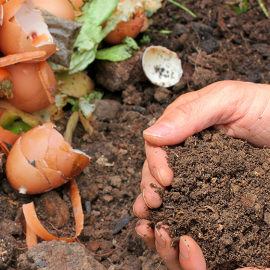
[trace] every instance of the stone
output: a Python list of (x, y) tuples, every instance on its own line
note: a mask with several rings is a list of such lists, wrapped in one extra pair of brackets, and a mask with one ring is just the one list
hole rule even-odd
[(32, 248), (26, 252), (26, 257), (23, 253), (18, 259), (18, 269), (25, 269), (27, 268), (32, 269), (55, 270), (106, 270), (103, 266), (89, 254), (83, 246), (77, 243), (68, 243), (64, 241), (58, 241), (54, 240), (49, 242), (43, 242)]
[(92, 100), (91, 103), (96, 105), (96, 110), (95, 108), (94, 114), (97, 118), (99, 120), (110, 120), (115, 119), (121, 107), (121, 103), (117, 101), (113, 100), (104, 99), (100, 100), (98, 99), (94, 99), (96, 100)]
[(163, 87), (157, 87), (155, 90), (154, 98), (159, 102), (161, 103), (165, 103), (169, 101), (171, 96), (171, 91)]
[(42, 194), (38, 202), (38, 213), (39, 213), (44, 217), (57, 228), (61, 228), (66, 224), (68, 223), (70, 216), (69, 208), (56, 191), (51, 191), (46, 193)]
[(22, 228), (21, 224), (18, 223), (9, 219), (3, 219), (0, 223), (0, 231), (5, 232), (11, 235), (21, 235), (22, 233)]
[(103, 60), (96, 60), (96, 79), (98, 84), (101, 85), (111, 92), (119, 91), (125, 89), (129, 85), (133, 85), (136, 83), (147, 80), (142, 68), (142, 57), (143, 53), (141, 51), (136, 53), (133, 57), (125, 61), (118, 62), (114, 62)]

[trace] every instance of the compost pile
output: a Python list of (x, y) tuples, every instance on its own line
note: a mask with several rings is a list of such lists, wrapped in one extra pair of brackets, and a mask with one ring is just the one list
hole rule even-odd
[(206, 130), (188, 138), (181, 145), (165, 147), (168, 154), (168, 162), (174, 173), (174, 179), (171, 186), (166, 189), (163, 195), (163, 205), (158, 209), (152, 210), (150, 219), (154, 224), (161, 221), (169, 225), (169, 234), (176, 239), (183, 235), (188, 235), (194, 238), (202, 249), (208, 264), (208, 269), (234, 269), (245, 266), (252, 267), (270, 267), (269, 249), (270, 199), (269, 185), (270, 169), (270, 149), (257, 149), (244, 141), (230, 137), (222, 132), (214, 130)]
[[(138, 219), (133, 213), (132, 206), (140, 192), (141, 171), (145, 159), (143, 131), (151, 125), (161, 116), (165, 108), (179, 96), (190, 91), (195, 91), (214, 82), (227, 79), (270, 84), (270, 39), (269, 20), (264, 14), (257, 0), (242, 1), (212, 0), (194, 0), (184, 1), (176, 0), (195, 14), (196, 18), (177, 6), (167, 1), (162, 1), (162, 7), (151, 16), (149, 29), (139, 34), (135, 40), (141, 49), (126, 61), (114, 62), (103, 60), (96, 60), (85, 68), (81, 77), (90, 76), (95, 86), (94, 91), (103, 94), (101, 101), (97, 96), (92, 102), (97, 106), (94, 112), (93, 131), (90, 135), (79, 120), (72, 137), (72, 147), (82, 151), (91, 157), (90, 164), (77, 178), (85, 218), (84, 229), (78, 239), (79, 243), (68, 243), (60, 241), (43, 242), (28, 251), (25, 239), (25, 224), (22, 212), (22, 205), (34, 201), (39, 219), (50, 233), (65, 238), (74, 236), (74, 216), (66, 185), (40, 195), (28, 195), (20, 194), (11, 187), (4, 172), (1, 174), (0, 189), (1, 240), (0, 251), (2, 258), (0, 268), (9, 270), (22, 269), (79, 270), (83, 269), (138, 270), (166, 270), (157, 253), (150, 250), (136, 234), (134, 227)], [(170, 88), (158, 87), (146, 79), (142, 67), (142, 54), (150, 45), (163, 46), (177, 53), (182, 62), (183, 76), (178, 84)], [(69, 103), (63, 109), (63, 115), (55, 123), (59, 132), (64, 135), (68, 121), (73, 113), (73, 104)], [(260, 257), (266, 259), (263, 255), (264, 248), (257, 246), (254, 240), (254, 250), (257, 255), (251, 258)], [(234, 10), (248, 2), (248, 10)], [(0, 153), (2, 165), (1, 169), (5, 172), (4, 154)], [(108, 45), (102, 42), (98, 49), (107, 49)], [(67, 100), (77, 103), (79, 97), (73, 97)], [(267, 10), (270, 2), (262, 1)], [(261, 226), (256, 235), (264, 234)], [(214, 257), (214, 249), (211, 237), (211, 248)], [(254, 155), (253, 161), (261, 159)], [(80, 82), (78, 77), (71, 82)], [(208, 214), (214, 215), (209, 208)], [(20, 85), (22, 81), (15, 77)], [(262, 185), (263, 192), (267, 185)], [(250, 224), (245, 220), (246, 227)], [(213, 209), (218, 212), (214, 204)], [(241, 250), (248, 250), (248, 246)], [(264, 178), (260, 177), (261, 184)], [(265, 204), (264, 211), (268, 208)]]

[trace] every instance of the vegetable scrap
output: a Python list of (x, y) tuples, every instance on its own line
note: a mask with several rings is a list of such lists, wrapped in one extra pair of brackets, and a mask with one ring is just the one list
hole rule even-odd
[[(68, 184), (76, 223), (76, 235), (72, 238), (63, 239), (69, 242), (74, 240), (80, 233), (83, 228), (83, 214), (79, 192), (74, 177), (80, 174), (89, 163), (90, 158), (82, 152), (71, 147), (73, 133), (79, 120), (86, 132), (91, 135), (94, 129), (92, 125), (92, 115), (95, 110), (95, 105), (89, 102), (93, 99), (101, 99), (103, 94), (95, 90), (95, 83), (87, 74), (85, 70), (95, 59), (114, 61), (123, 61), (132, 57), (140, 48), (134, 40), (138, 34), (146, 30), (149, 26), (149, 17), (162, 6), (162, 0), (94, 0), (90, 1), (72, 0), (43, 1), (38, 0), (0, 0), (0, 49), (1, 53), (0, 66), (0, 146), (7, 156), (6, 173), (9, 182), (13, 188), (23, 194), (39, 194), (58, 187), (64, 184)], [(47, 232), (36, 216), (34, 203), (23, 205), (23, 211), (26, 222), (26, 240), (28, 248), (37, 245), (37, 235), (48, 242), (54, 239), (61, 240)], [(69, 103), (72, 113), (67, 124), (64, 137), (55, 130), (55, 122), (63, 117), (63, 110)], [(179, 60), (171, 53), (166, 52), (177, 67), (170, 74), (172, 80), (165, 83), (169, 86), (174, 84), (180, 77)], [(121, 229), (131, 217), (127, 216), (115, 227), (115, 232)], [(11, 152), (5, 147), (5, 143), (12, 145)], [(146, 66), (148, 60), (146, 55), (143, 62)]]

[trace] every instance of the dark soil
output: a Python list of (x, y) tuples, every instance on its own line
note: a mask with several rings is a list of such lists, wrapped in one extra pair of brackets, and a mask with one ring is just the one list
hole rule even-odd
[(168, 154), (168, 164), (174, 172), (174, 179), (171, 186), (167, 188), (162, 196), (164, 204), (158, 209), (152, 210), (149, 218), (153, 223), (162, 222), (169, 225), (169, 234), (176, 239), (183, 235), (188, 235), (194, 238), (202, 249), (208, 264), (208, 269), (234, 269), (245, 266), (262, 268), (270, 266), (269, 234), (270, 216), (270, 185), (269, 181), (270, 173), (270, 149), (257, 149), (241, 140), (230, 137), (221, 132), (206, 130), (188, 138), (185, 142), (176, 146), (165, 147)]
[[(157, 254), (149, 250), (135, 233), (134, 226), (138, 219), (134, 215), (132, 209), (133, 203), (140, 192), (141, 170), (145, 157), (142, 131), (160, 117), (165, 108), (181, 94), (191, 91), (195, 91), (213, 82), (228, 79), (266, 83), (270, 83), (270, 23), (263, 13), (256, 0), (249, 0), (249, 9), (240, 15), (230, 9), (226, 1), (216, 0), (193, 0), (185, 1), (175, 0), (184, 5), (197, 15), (197, 19), (165, 0), (164, 7), (151, 17), (151, 25), (149, 31), (140, 34), (136, 40), (141, 46), (142, 50), (151, 45), (161, 45), (175, 51), (181, 59), (184, 71), (184, 75), (179, 84), (168, 89), (152, 85), (142, 74), (140, 61), (134, 59), (126, 62), (124, 68), (115, 68), (124, 64), (97, 61), (87, 69), (89, 75), (97, 82), (96, 89), (105, 93), (99, 112), (95, 112), (96, 116), (94, 123), (95, 130), (92, 136), (86, 135), (81, 123), (75, 130), (72, 146), (84, 151), (91, 156), (91, 163), (77, 179), (82, 199), (85, 218), (85, 228), (78, 240), (88, 254), (100, 254), (95, 259), (103, 268), (113, 270), (142, 270), (166, 269)], [(75, 227), (71, 204), (66, 186), (62, 186), (53, 192), (32, 196), (22, 195), (14, 191), (2, 173), (0, 185), (0, 226), (1, 230), (0, 269), (53, 269), (64, 270), (77, 268), (68, 268), (65, 262), (70, 261), (70, 254), (81, 259), (81, 255), (75, 256), (80, 248), (70, 249), (75, 246), (69, 245), (69, 252), (62, 252), (62, 243), (56, 252), (40, 252), (54, 246), (48, 244), (26, 253), (24, 222), (21, 213), (21, 205), (34, 200), (40, 218), (48, 230), (56, 235), (73, 236)], [(259, 245), (257, 239), (250, 240), (252, 237), (263, 235), (263, 218), (250, 206), (246, 210), (251, 212), (250, 221), (246, 220), (243, 236), (251, 238), (241, 238), (248, 242), (244, 246), (246, 251), (251, 242), (249, 253), (252, 248), (259, 253), (251, 262), (255, 265), (266, 265), (267, 258), (260, 262), (254, 260), (266, 252), (263, 246), (266, 240), (262, 240)], [(70, 112), (67, 107), (64, 117), (56, 123), (58, 131), (64, 133)], [(256, 199), (257, 207), (261, 207), (266, 198), (257, 197), (260, 191), (256, 190), (247, 198), (243, 198), (243, 202)], [(214, 208), (214, 212), (203, 205), (202, 210), (212, 216), (219, 211)], [(149, 36), (150, 42), (142, 44), (143, 35)], [(213, 251), (208, 260), (214, 262), (217, 258)], [(219, 251), (226, 255), (227, 247), (224, 240), (224, 249)], [(171, 34), (163, 34), (160, 30), (170, 30)], [(255, 219), (259, 228), (250, 225)], [(99, 66), (108, 66), (109, 72)], [(134, 68), (128, 67), (129, 63), (133, 63)], [(265, 6), (269, 8), (269, 3), (264, 2)], [(261, 185), (262, 191), (267, 186)], [(266, 201), (263, 212), (267, 209)], [(14, 243), (11, 248), (9, 243)], [(42, 253), (43, 258), (38, 257)], [(210, 201), (206, 205), (210, 206)]]

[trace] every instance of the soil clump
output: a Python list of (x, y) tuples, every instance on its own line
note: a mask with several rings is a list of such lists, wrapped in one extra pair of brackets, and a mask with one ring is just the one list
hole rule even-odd
[(165, 189), (161, 195), (163, 199), (163, 205), (158, 209), (152, 209), (149, 219), (153, 225), (159, 222), (169, 225), (169, 234), (177, 241), (181, 235), (188, 235), (194, 238), (202, 249), (207, 262), (207, 269), (225, 269), (230, 270), (239, 267), (251, 267), (264, 268), (270, 266), (269, 247), (270, 203), (270, 185), (269, 181), (270, 173), (270, 149), (256, 148), (242, 140), (233, 138), (218, 130), (209, 129), (189, 137), (186, 141), (176, 146), (164, 147), (168, 155), (168, 164), (174, 172), (174, 179), (171, 186)]

